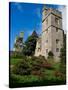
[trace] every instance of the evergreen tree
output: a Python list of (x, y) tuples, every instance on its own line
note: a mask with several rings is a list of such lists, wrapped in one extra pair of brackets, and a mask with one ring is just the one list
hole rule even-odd
[(49, 51), (48, 54), (48, 58), (53, 58), (54, 55), (53, 55), (52, 51)]
[(65, 74), (66, 72), (66, 34), (64, 34), (63, 47), (62, 49), (61, 47), (61, 55), (60, 53), (61, 64), (60, 69), (61, 67), (61, 72)]
[(28, 37), (26, 41), (25, 42), (23, 50), (23, 54), (28, 55), (29, 56), (34, 55), (35, 51), (36, 43), (38, 36), (36, 32), (37, 31), (33, 31), (32, 35)]
[(63, 47), (61, 48), (61, 52), (60, 56), (61, 60), (62, 63), (66, 63), (66, 34), (64, 34)]

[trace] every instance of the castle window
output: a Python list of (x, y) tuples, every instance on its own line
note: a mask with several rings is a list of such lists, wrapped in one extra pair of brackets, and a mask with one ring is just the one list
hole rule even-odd
[(58, 28), (56, 28), (56, 32), (58, 32)]
[(47, 14), (45, 10), (45, 16)]
[(59, 52), (59, 48), (56, 48), (56, 52)]
[(48, 43), (48, 40), (46, 40), (46, 43)]
[(60, 43), (59, 42), (59, 39), (56, 39), (56, 44)]
[(48, 49), (46, 49), (46, 53), (48, 53)]
[(42, 49), (38, 48), (38, 52), (42, 51), (40, 50)]
[(46, 29), (47, 34), (48, 33), (48, 29)]
[(55, 22), (58, 26), (59, 24), (59, 19), (57, 18), (55, 18)]
[(46, 25), (48, 25), (48, 19), (46, 19)]

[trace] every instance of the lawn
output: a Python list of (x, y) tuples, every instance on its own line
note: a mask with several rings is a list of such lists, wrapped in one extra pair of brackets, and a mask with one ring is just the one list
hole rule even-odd
[(14, 65), (22, 60), (21, 58), (10, 58), (10, 65)]
[[(37, 57), (37, 62), (34, 57), (33, 60), (30, 58), (27, 59), (29, 60), (26, 60), (25, 64), (24, 62), (24, 66), (26, 66), (28, 64), (29, 65), (33, 65), (33, 66), (27, 69), (28, 68), (24, 69), (24, 70), (28, 71), (29, 69), (32, 69), (31, 74), (26, 75), (22, 74), (16, 74), (12, 72), (10, 75), (10, 87), (20, 87), (35, 86), (40, 86), (55, 85), (59, 85), (67, 83), (66, 82), (65, 77), (61, 75), (63, 74), (60, 73), (60, 63), (50, 62), (51, 66), (49, 67), (50, 66), (46, 67), (40, 67), (40, 69), (38, 70), (34, 70), (36, 69), (39, 69), (37, 67), (34, 69), (34, 68), (33, 69), (32, 68), (40, 64), (41, 66), (41, 60), (43, 63), (44, 60), (39, 58), (39, 60)], [(26, 59), (20, 58), (21, 59), (17, 58), (11, 58), (10, 61), (10, 65), (14, 65), (12, 66), (18, 65), (17, 69), (15, 70), (18, 70), (20, 63), (20, 62), (24, 60), (25, 61), (25, 60)], [(32, 72), (35, 71), (36, 73), (36, 74), (35, 76)], [(38, 74), (38, 71), (41, 71), (41, 74)], [(22, 63), (20, 67), (22, 66), (23, 68), (22, 64), (23, 65)], [(23, 70), (22, 68), (22, 70), (20, 72), (24, 71)], [(51, 67), (52, 65), (52, 69)]]
[(52, 78), (48, 79), (49, 78), (44, 78), (42, 79), (37, 76), (33, 75), (27, 75), (29, 76), (25, 75), (26, 76), (16, 75), (15, 74), (11, 76), (10, 85), (11, 88), (22, 87), (29, 87), (38, 86), (42, 86), (55, 85), (64, 85), (66, 83), (65, 80), (56, 78)]

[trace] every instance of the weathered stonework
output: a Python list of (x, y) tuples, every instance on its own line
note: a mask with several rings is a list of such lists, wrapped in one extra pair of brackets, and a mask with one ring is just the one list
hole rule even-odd
[(53, 55), (54, 53), (54, 58), (57, 60), (59, 60), (60, 52), (61, 47), (62, 49), (63, 43), (63, 37), (62, 22), (62, 13), (57, 10), (52, 9), (50, 8), (51, 9), (44, 8), (44, 9), (42, 13), (42, 33), (40, 37), (38, 38), (35, 51), (35, 56), (39, 56), (40, 55), (45, 56), (46, 59), (48, 56), (48, 52), (51, 51), (52, 51)]
[(23, 48), (23, 32), (21, 32), (19, 37), (18, 35), (15, 39), (15, 41), (13, 51), (18, 52), (22, 52)]

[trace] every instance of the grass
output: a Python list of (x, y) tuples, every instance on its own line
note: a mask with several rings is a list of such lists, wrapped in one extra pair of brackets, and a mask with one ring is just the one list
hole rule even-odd
[[(49, 63), (51, 63), (52, 66), (55, 68), (55, 70), (59, 70), (60, 69), (60, 64), (61, 64), (60, 62), (55, 62), (55, 60), (51, 59), (48, 60)], [(57, 61), (57, 60), (56, 60)]]
[(10, 79), (10, 87), (12, 88), (21, 87), (25, 87), (38, 86), (42, 86), (55, 85), (61, 85), (62, 83), (62, 85), (66, 83), (66, 81), (61, 79), (55, 78), (48, 78), (40, 79), (39, 77), (32, 75), (30, 75), (26, 76), (28, 75), (24, 76), (16, 75), (12, 75), (12, 77)]
[[(45, 69), (43, 72), (44, 76), (43, 74), (43, 77), (41, 77), (33, 75), (21, 75), (11, 74), (10, 77), (10, 87), (20, 87), (33, 86), (41, 86), (54, 85), (59, 85), (67, 83), (66, 82), (66, 80), (59, 77), (54, 76), (54, 72), (57, 71), (59, 71), (60, 67), (60, 63), (55, 63), (55, 62), (50, 60), (50, 62), (52, 65), (54, 69)], [(21, 62), (19, 61), (23, 59), (21, 59), (17, 58), (19, 59), (15, 58), (11, 58), (10, 60), (10, 64), (13, 65), (14, 65), (19, 62)], [(48, 62), (49, 62), (49, 61), (48, 60)]]
[(15, 58), (11, 58), (10, 60), (10, 64), (13, 65), (14, 65), (19, 62), (21, 62), (19, 61), (23, 59), (21, 59), (17, 58), (19, 59)]

